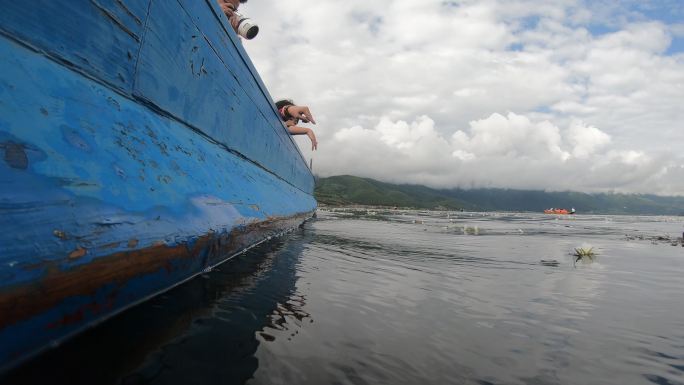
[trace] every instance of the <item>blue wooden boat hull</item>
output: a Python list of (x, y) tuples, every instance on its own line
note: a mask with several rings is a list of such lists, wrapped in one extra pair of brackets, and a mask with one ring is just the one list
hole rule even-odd
[(245, 52), (213, 0), (75, 0), (67, 2), (20, 2), (0, 0), (0, 131), (0, 370), (6, 369), (100, 321), (209, 269), (248, 247), (301, 224), (315, 209), (312, 173), (276, 114), (270, 97)]

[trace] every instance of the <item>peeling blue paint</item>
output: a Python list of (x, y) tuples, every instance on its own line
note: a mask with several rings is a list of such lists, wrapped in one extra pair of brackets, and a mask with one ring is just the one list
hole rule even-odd
[(241, 46), (213, 1), (186, 1), (79, 0), (36, 7), (30, 3), (1, 0), (0, 29), (0, 370), (115, 313), (215, 265), (240, 250), (295, 225), (315, 209), (312, 174), (276, 114), (271, 99)]

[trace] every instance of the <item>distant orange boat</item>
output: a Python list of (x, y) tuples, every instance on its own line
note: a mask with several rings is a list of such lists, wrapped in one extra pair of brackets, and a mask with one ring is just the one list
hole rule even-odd
[(550, 208), (552, 209), (548, 209), (544, 210), (544, 213), (547, 214), (566, 215), (570, 215), (575, 214), (575, 209), (573, 208), (569, 211), (566, 209), (558, 209)]

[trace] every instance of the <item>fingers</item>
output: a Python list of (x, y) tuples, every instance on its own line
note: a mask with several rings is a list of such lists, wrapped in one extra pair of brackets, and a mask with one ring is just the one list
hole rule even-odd
[(237, 32), (237, 31), (239, 24), (239, 19), (236, 15), (232, 14), (233, 15), (229, 17), (230, 23), (234, 30)]
[(301, 113), (302, 116), (308, 121), (314, 124), (316, 124), (316, 123), (308, 107), (304, 107), (304, 108)]
[(221, 3), (220, 6), (225, 15), (230, 19), (233, 15), (234, 14), (234, 10), (233, 6), (229, 4)]
[(228, 19), (231, 26), (232, 26), (236, 33), (237, 33), (237, 29), (239, 24), (239, 20), (237, 16), (234, 14), (236, 7), (232, 4), (224, 2), (219, 4), (222, 10)]
[(315, 135), (312, 130), (308, 130), (307, 133), (307, 137), (308, 135), (312, 143), (312, 151), (315, 151), (317, 148), (317, 140)]
[(289, 109), (290, 114), (302, 120), (306, 123), (312, 122), (310, 123), (316, 124), (316, 123), (308, 107), (304, 106), (294, 106)]

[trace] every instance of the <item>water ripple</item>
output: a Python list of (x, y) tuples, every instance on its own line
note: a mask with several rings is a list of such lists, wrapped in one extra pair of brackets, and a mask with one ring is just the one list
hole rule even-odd
[[(562, 217), (516, 213), (477, 213), (349, 209), (321, 212), (318, 219), (286, 239), (271, 242), (197, 280), (180, 287), (113, 320), (1, 380), (10, 384), (66, 383), (77, 384), (435, 384), (684, 384), (684, 248), (671, 246), (684, 227), (683, 218), (667, 217), (586, 216)], [(578, 261), (572, 254), (577, 247), (594, 247), (597, 257)]]

